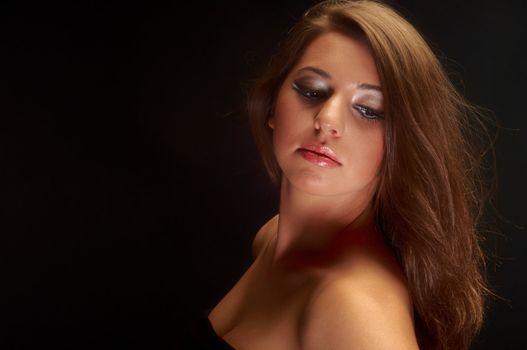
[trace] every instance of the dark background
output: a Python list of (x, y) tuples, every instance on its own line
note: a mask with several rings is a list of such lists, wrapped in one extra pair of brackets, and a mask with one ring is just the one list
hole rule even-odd
[[(0, 323), (0, 347), (13, 349), (52, 345), (56, 347), (171, 347), (182, 329), (205, 310), (214, 306), (251, 264), (251, 242), (257, 229), (277, 211), (277, 197), (263, 169), (249, 133), (244, 106), (247, 83), (261, 71), (283, 35), (313, 1), (212, 1), (195, 4), (111, 1), (27, 2), (1, 2), (0, 7), (0, 186)], [(527, 267), (525, 230), (526, 126), (525, 6), (523, 1), (405, 1), (390, 2), (411, 20), (442, 56), (460, 89), (471, 101), (492, 111), (502, 126), (496, 147), (498, 188), (494, 203), (499, 232), (488, 237), (489, 277), (493, 287), (502, 298), (493, 301), (475, 349), (520, 349), (524, 341), (527, 286), (523, 275)]]

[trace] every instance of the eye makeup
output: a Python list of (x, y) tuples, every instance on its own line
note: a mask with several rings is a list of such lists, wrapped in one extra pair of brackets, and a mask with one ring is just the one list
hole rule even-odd
[[(352, 98), (351, 104), (352, 110), (358, 114), (367, 121), (373, 122), (383, 118), (383, 99), (380, 87), (373, 85), (361, 83), (357, 85), (357, 89)], [(309, 74), (302, 74), (292, 82), (291, 87), (305, 103), (312, 105), (322, 102), (331, 96), (334, 92), (333, 88), (329, 86), (326, 82), (318, 77), (313, 77), (309, 68)]]
[(308, 102), (317, 102), (330, 96), (333, 92), (333, 90), (321, 81), (307, 78), (298, 79), (293, 82), (292, 87), (300, 96)]
[(375, 121), (384, 117), (383, 106), (383, 100), (382, 93), (376, 91), (371, 89), (363, 90), (362, 89), (357, 91), (354, 95), (352, 99), (352, 105), (353, 109), (360, 113), (362, 117), (369, 121)]

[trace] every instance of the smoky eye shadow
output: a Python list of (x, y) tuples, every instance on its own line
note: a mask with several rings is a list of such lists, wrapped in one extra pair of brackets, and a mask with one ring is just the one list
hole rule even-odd
[(377, 110), (381, 110), (383, 109), (383, 105), (382, 101), (377, 101), (379, 100), (364, 98), (366, 99), (358, 99), (353, 103), (369, 107), (370, 108)]
[(383, 108), (383, 97), (381, 93), (372, 92), (368, 91), (369, 92), (359, 92), (354, 95), (351, 102), (354, 104), (358, 104), (370, 106), (370, 108), (373, 108), (378, 110), (382, 110)]
[(313, 89), (326, 90), (330, 90), (330, 88), (325, 83), (320, 81), (319, 79), (315, 79), (303, 77), (303, 78), (296, 79), (294, 80), (294, 84), (299, 86), (308, 88)]

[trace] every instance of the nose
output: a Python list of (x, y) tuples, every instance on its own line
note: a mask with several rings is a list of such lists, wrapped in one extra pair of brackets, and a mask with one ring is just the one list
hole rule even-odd
[(338, 96), (333, 96), (333, 97), (325, 101), (315, 116), (314, 125), (316, 131), (324, 134), (328, 134), (334, 137), (340, 137), (344, 131), (344, 127), (345, 125), (344, 121), (345, 107), (341, 100)]

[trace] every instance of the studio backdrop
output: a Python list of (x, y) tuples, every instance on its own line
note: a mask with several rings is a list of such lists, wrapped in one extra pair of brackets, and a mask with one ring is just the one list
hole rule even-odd
[[(73, 348), (113, 347), (171, 348), (182, 330), (205, 309), (213, 307), (252, 263), (251, 244), (257, 229), (277, 212), (278, 194), (267, 176), (250, 133), (245, 104), (249, 84), (261, 72), (289, 28), (314, 1), (251, 1), (167, 2), (82, 1), (25, 3), (9, 1), (0, 3), (0, 44), (2, 49), (0, 79), (1, 240), (0, 347), (7, 349), (34, 348), (44, 345)], [(483, 329), (473, 348), (478, 349), (520, 349), (524, 341), (527, 285), (523, 276), (526, 269), (526, 139), (525, 84), (527, 80), (525, 6), (524, 1), (393, 1), (389, 2), (421, 31), (447, 68), (456, 86), (469, 100), (485, 109), (499, 124), (496, 146), (496, 190), (488, 214), (492, 227), (484, 243), (488, 255), (488, 278), (497, 296), (491, 300)]]

